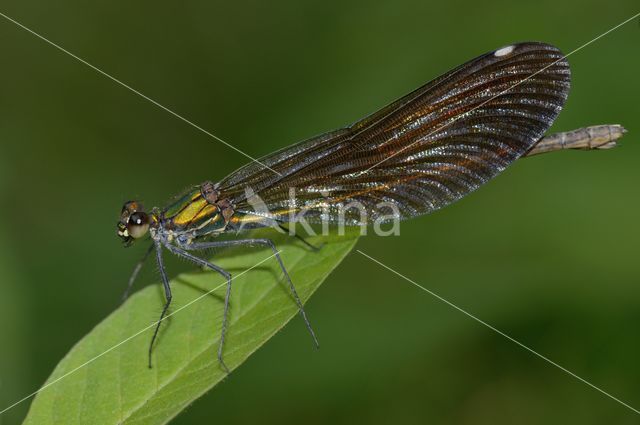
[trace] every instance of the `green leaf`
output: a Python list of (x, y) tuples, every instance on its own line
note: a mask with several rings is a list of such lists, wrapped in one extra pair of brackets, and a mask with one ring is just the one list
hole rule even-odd
[[(138, 292), (76, 344), (56, 368), (47, 382), (52, 383), (37, 395), (25, 420), (25, 424), (165, 424), (188, 405), (227, 376), (220, 366), (216, 356), (223, 310), (224, 280), (217, 274), (207, 271), (199, 271), (180, 275), (172, 280), (173, 297), (172, 316), (163, 322), (159, 339), (154, 350), (153, 369), (147, 368), (147, 353), (152, 327), (133, 337), (156, 320), (165, 299), (160, 285), (152, 285)], [(215, 263), (234, 274), (229, 321), (230, 325), (224, 351), (225, 362), (232, 371), (296, 315), (297, 309), (275, 260), (270, 250), (243, 248), (225, 251), (215, 257)], [(315, 253), (295, 239), (269, 230), (269, 234), (281, 251), (282, 258), (303, 301), (307, 300), (329, 274), (351, 250), (357, 240), (357, 232), (350, 232), (345, 236), (310, 237), (309, 242), (325, 245)], [(109, 349), (113, 349), (87, 365), (82, 365)], [(202, 295), (220, 285), (219, 289), (208, 295)], [(310, 338), (300, 344), (313, 344)], [(244, 272), (262, 261), (259, 266)]]

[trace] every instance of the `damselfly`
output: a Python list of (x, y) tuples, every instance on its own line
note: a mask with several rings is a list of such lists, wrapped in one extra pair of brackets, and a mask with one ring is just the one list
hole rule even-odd
[[(570, 88), (570, 71), (566, 59), (557, 48), (543, 43), (529, 42), (507, 46), (480, 56), (448, 72), (373, 114), (347, 127), (321, 135), (283, 149), (242, 167), (217, 183), (208, 181), (189, 190), (165, 208), (155, 208), (147, 214), (139, 201), (126, 202), (122, 210), (117, 232), (126, 245), (149, 234), (152, 242), (145, 259), (154, 251), (167, 297), (149, 347), (149, 368), (154, 342), (173, 296), (162, 257), (163, 249), (223, 276), (227, 281), (218, 357), (224, 370), (223, 352), (232, 282), (230, 273), (191, 252), (212, 248), (234, 246), (262, 246), (272, 250), (304, 321), (316, 345), (317, 340), (292, 282), (273, 242), (268, 239), (211, 240), (224, 233), (295, 222), (296, 212), (304, 212), (307, 221), (351, 225), (364, 225), (363, 215), (370, 220), (384, 215), (377, 207), (382, 203), (394, 206), (391, 218), (404, 219), (432, 212), (461, 198), (494, 177), (520, 156), (567, 148), (611, 148), (624, 130), (619, 126), (599, 126), (541, 139), (562, 109)], [(258, 212), (251, 200), (256, 195), (264, 208)], [(129, 281), (128, 292), (138, 273), (141, 261)], [(361, 208), (343, 210), (347, 204), (359, 204)], [(290, 199), (290, 188), (296, 188), (296, 199)]]

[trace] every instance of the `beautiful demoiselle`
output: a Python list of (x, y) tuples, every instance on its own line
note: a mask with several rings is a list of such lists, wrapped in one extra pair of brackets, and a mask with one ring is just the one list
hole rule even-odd
[[(118, 234), (127, 245), (150, 234), (153, 243), (146, 254), (155, 253), (165, 291), (166, 301), (149, 347), (149, 367), (153, 345), (172, 298), (162, 256), (163, 249), (221, 274), (227, 282), (218, 359), (224, 369), (223, 351), (231, 289), (231, 274), (211, 262), (194, 255), (193, 251), (240, 245), (269, 247), (273, 251), (308, 329), (317, 345), (316, 338), (307, 318), (301, 301), (273, 242), (267, 239), (210, 240), (217, 235), (259, 227), (293, 224), (302, 217), (311, 223), (325, 223), (358, 226), (376, 221), (400, 220), (432, 212), (461, 198), (494, 177), (520, 156), (565, 148), (609, 148), (624, 131), (621, 126), (598, 126), (541, 139), (562, 109), (569, 91), (570, 75), (568, 62), (559, 50), (549, 44), (526, 42), (505, 47), (480, 56), (446, 73), (377, 112), (347, 127), (326, 133), (283, 149), (242, 167), (217, 183), (208, 181), (189, 190), (165, 208), (156, 208), (147, 213), (138, 201), (130, 201), (124, 205), (118, 225)], [(139, 269), (139, 265), (128, 283), (130, 288)]]

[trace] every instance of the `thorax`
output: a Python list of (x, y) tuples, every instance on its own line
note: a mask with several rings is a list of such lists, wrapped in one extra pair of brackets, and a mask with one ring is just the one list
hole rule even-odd
[(206, 182), (191, 189), (179, 196), (169, 205), (158, 212), (158, 221), (155, 232), (170, 241), (185, 245), (194, 239), (206, 236), (214, 236), (225, 231), (234, 211), (233, 206), (227, 199), (218, 199), (218, 193), (213, 183)]

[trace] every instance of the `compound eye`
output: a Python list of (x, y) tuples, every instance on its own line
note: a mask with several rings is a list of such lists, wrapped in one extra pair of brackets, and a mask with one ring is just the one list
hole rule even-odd
[(127, 225), (128, 234), (132, 237), (136, 239), (143, 237), (147, 232), (149, 228), (149, 219), (146, 213), (142, 212), (136, 212), (130, 215)]

